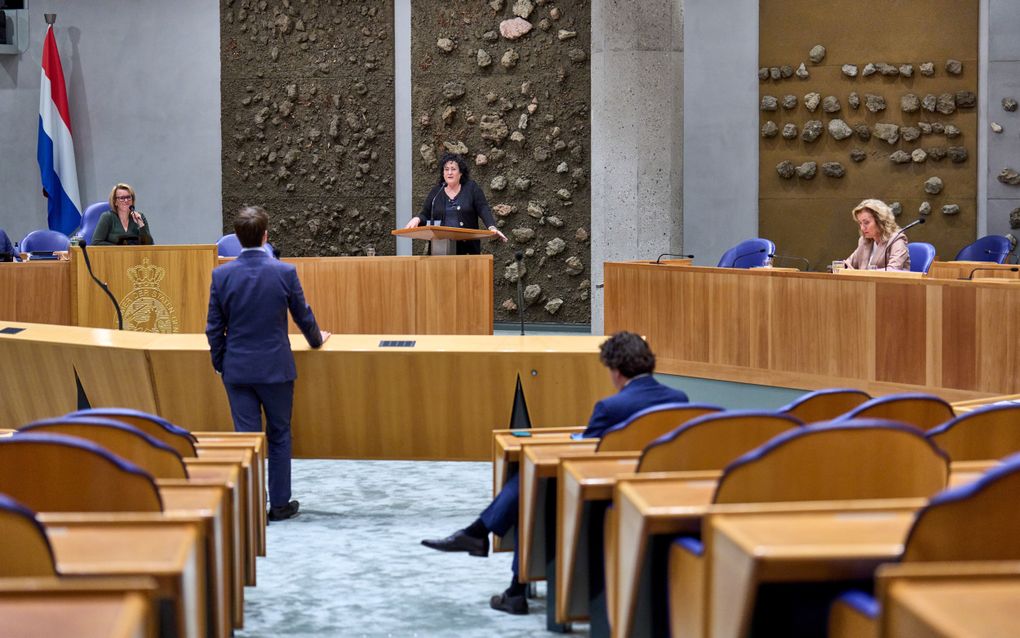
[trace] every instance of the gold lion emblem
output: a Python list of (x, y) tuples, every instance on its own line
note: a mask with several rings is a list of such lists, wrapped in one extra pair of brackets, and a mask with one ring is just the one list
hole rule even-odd
[(123, 297), (119, 304), (127, 330), (158, 333), (179, 333), (179, 321), (176, 310), (168, 297), (159, 289), (159, 285), (166, 275), (166, 269), (160, 266), (151, 265), (149, 258), (144, 258), (142, 264), (127, 269), (127, 274), (133, 285), (133, 290)]

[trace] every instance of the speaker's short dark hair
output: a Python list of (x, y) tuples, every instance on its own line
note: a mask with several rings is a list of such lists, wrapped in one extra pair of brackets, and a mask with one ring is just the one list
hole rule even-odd
[(235, 233), (242, 247), (247, 248), (260, 247), (265, 233), (268, 227), (269, 216), (261, 206), (242, 206), (235, 218), (234, 225)]
[(643, 338), (635, 333), (623, 331), (614, 334), (600, 345), (600, 361), (607, 367), (618, 371), (626, 378), (633, 378), (639, 375), (653, 372), (655, 367), (655, 356)]

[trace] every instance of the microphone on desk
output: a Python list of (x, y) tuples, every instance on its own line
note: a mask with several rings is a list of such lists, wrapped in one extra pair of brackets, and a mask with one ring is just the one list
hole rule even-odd
[(102, 289), (109, 298), (115, 309), (118, 323), (118, 330), (123, 330), (123, 318), (121, 310), (113, 294), (109, 289), (107, 284), (96, 277), (93, 272), (87, 250), (87, 241), (83, 238), (78, 242), (81, 248), (84, 261), (88, 272), (93, 281)]
[[(747, 252), (741, 254), (734, 258), (733, 262), (733, 267), (739, 267), (738, 264), (739, 260), (745, 257), (760, 254), (766, 252), (766, 248), (759, 248), (761, 249), (754, 250)], [(768, 257), (770, 259), (775, 255), (773, 254), (769, 254)]]
[(783, 255), (773, 254), (772, 257), (780, 260), (785, 259), (790, 260), (794, 260), (802, 262), (805, 264), (805, 272), (811, 271), (811, 264), (809, 260), (803, 257), (794, 255)]
[[(1003, 271), (1007, 269), (994, 268), (992, 267), (976, 267), (970, 271), (967, 277), (959, 279), (962, 280), (971, 281), (975, 273), (981, 271)], [(1020, 267), (1015, 266), (1008, 269), (1009, 272), (1020, 272)]]
[(689, 259), (693, 259), (695, 256), (692, 254), (681, 254), (663, 253), (658, 256), (654, 263), (657, 264), (661, 264), (661, 259), (664, 257), (676, 257)]
[(902, 228), (892, 236), (886, 245), (884, 252), (884, 257), (885, 265), (884, 270), (888, 271), (888, 258), (889, 252), (894, 241), (898, 236), (905, 233), (909, 229), (920, 224), (924, 224), (927, 220), (922, 217)]
[(514, 255), (514, 258), (517, 265), (517, 281), (518, 303), (518, 309), (520, 324), (521, 336), (525, 336), (524, 321), (523, 286), (522, 281), (522, 270), (524, 255), (523, 251), (517, 250)]

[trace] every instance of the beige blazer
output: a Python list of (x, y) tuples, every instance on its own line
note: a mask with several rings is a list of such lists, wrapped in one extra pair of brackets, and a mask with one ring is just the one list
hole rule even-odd
[[(861, 237), (857, 248), (845, 261), (848, 268), (863, 270), (893, 270), (906, 271), (910, 269), (910, 263), (907, 237), (902, 234), (895, 237), (887, 252), (885, 244), (876, 244), (871, 240)], [(888, 269), (886, 261), (888, 256)]]

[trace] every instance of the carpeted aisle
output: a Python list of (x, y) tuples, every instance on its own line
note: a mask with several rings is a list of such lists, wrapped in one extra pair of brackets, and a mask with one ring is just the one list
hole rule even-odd
[(301, 501), (301, 515), (293, 520), (268, 525), (268, 557), (258, 559), (258, 586), (245, 591), (245, 628), (235, 634), (240, 637), (313, 636), (447, 636), (508, 637), (546, 635), (544, 598), (532, 600), (529, 616), (511, 616), (488, 608), (488, 597), (503, 590), (509, 583), (511, 554), (503, 553), (481, 558), (436, 552), (419, 545), (420, 539), (444, 536), (472, 522), (491, 497), (491, 463), (295, 460), (293, 466), (293, 496)]

